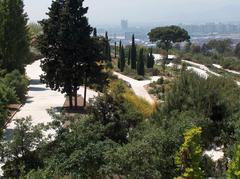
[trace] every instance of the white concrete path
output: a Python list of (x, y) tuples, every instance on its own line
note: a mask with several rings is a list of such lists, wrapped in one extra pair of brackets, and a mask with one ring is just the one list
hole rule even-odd
[(201, 69), (201, 70), (205, 70), (204, 71), (212, 74), (216, 76), (220, 77), (221, 75), (210, 70), (209, 69), (209, 68), (204, 65), (190, 61), (186, 60), (182, 60), (182, 62), (184, 62), (197, 67)]
[(222, 69), (230, 73), (237, 74), (235, 75), (240, 75), (240, 72), (238, 71), (228, 69), (224, 69), (221, 65), (215, 64), (213, 64), (213, 66), (219, 69)]
[(130, 84), (131, 86), (131, 87), (136, 95), (144, 99), (150, 103), (150, 104), (154, 104), (155, 102), (153, 98), (152, 98), (144, 87), (145, 86), (153, 82), (158, 80), (160, 77), (155, 76), (150, 79), (152, 80), (147, 80), (139, 81), (134, 79), (121, 74), (116, 72), (114, 72), (114, 75), (118, 76), (118, 78)]
[[(14, 119), (24, 118), (28, 116), (31, 116), (33, 121), (33, 125), (38, 125), (36, 124), (42, 123), (46, 124), (52, 120), (47, 111), (48, 109), (53, 108), (62, 107), (64, 103), (65, 99), (64, 95), (59, 92), (53, 91), (48, 88), (43, 84), (40, 83), (40, 75), (43, 73), (40, 67), (40, 60), (39, 60), (30, 65), (29, 64), (26, 68), (26, 74), (30, 79), (30, 83), (29, 90), (26, 103), (14, 117)], [(13, 127), (14, 129), (14, 121), (13, 121), (9, 124), (8, 128), (12, 129)]]
[[(32, 64), (27, 66), (26, 68), (26, 72), (27, 76), (31, 79), (29, 89), (27, 101), (26, 103), (14, 117), (14, 119), (25, 118), (23, 117), (31, 116), (33, 121), (33, 124), (36, 125), (40, 123), (44, 123), (45, 124), (52, 121), (51, 117), (48, 113), (47, 110), (51, 108), (53, 108), (58, 109), (62, 107), (65, 101), (65, 96), (59, 92), (53, 91), (45, 86), (45, 85), (40, 83), (40, 78), (39, 76), (43, 73), (40, 67), (40, 59)], [(88, 99), (93, 98), (99, 94), (91, 90), (87, 90), (87, 101)], [(8, 126), (9, 130), (10, 129), (14, 128), (14, 121), (12, 121)], [(83, 88), (79, 88), (81, 89), (77, 93), (83, 95)]]
[[(191, 65), (196, 66), (198, 67), (188, 67), (188, 70), (191, 70), (198, 74), (200, 76), (204, 78), (208, 78), (209, 74), (207, 73), (209, 73), (216, 76), (220, 77), (223, 76), (210, 70), (209, 69), (209, 68), (204, 65), (193, 62), (191, 61), (183, 60), (181, 61)], [(224, 70), (229, 72), (231, 73), (238, 74), (238, 72), (230, 70), (228, 70), (224, 69)], [(222, 68), (220, 65), (214, 64), (213, 65), (213, 66), (219, 69)], [(239, 86), (240, 86), (240, 82), (235, 80), (236, 84)]]

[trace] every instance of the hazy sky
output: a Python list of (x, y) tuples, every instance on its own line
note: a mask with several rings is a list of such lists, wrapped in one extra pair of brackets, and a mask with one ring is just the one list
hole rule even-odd
[[(90, 22), (94, 25), (114, 25), (119, 24), (121, 19), (128, 19), (130, 24), (143, 24), (147, 23), (149, 24), (166, 23), (170, 24), (179, 23), (195, 23), (193, 24), (208, 22), (240, 22), (240, 0), (86, 0), (85, 5), (89, 7), (89, 11), (88, 15)], [(35, 21), (40, 20), (45, 17), (45, 13), (47, 12), (49, 7), (51, 3), (51, 0), (25, 0), (25, 7), (31, 21)]]

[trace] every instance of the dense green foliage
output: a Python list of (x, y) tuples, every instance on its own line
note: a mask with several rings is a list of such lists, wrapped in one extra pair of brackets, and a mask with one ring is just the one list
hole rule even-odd
[[(230, 81), (224, 78), (212, 77), (205, 80), (200, 78), (194, 74), (189, 75), (184, 72), (181, 77), (175, 84), (172, 89), (172, 92), (167, 96), (166, 101), (167, 102), (164, 108), (165, 112), (169, 114), (176, 109), (178, 112), (187, 111), (194, 111), (194, 113), (203, 115), (206, 119), (210, 119), (211, 121), (208, 128), (208, 134), (211, 134), (211, 137), (214, 142), (225, 144), (230, 142), (229, 138), (231, 134), (231, 130), (229, 128), (231, 124), (236, 118), (235, 114), (238, 114), (239, 110), (240, 94), (239, 88), (234, 81)], [(208, 141), (211, 141), (210, 136), (206, 136)]]
[(3, 145), (4, 157), (8, 160), (3, 168), (5, 177), (17, 178), (20, 176), (24, 176), (25, 172), (29, 172), (29, 168), (33, 168), (36, 169), (40, 166), (42, 165), (42, 164), (39, 159), (37, 152), (33, 151), (37, 147), (47, 141), (43, 136), (43, 126), (41, 125), (33, 126), (31, 122), (31, 118), (28, 118), (24, 119), (19, 119), (14, 122), (16, 126), (12, 132), (11, 136), (10, 136), (12, 140), (9, 140)]
[(190, 36), (189, 36), (187, 31), (177, 26), (167, 26), (163, 27), (158, 27), (151, 30), (148, 34), (150, 41), (155, 42), (157, 42), (157, 45), (158, 47), (167, 51), (167, 59), (168, 57), (168, 52), (172, 47), (174, 43), (182, 42), (191, 40), (190, 39)]
[(0, 2), (0, 137), (1, 139), (2, 130), (8, 121), (10, 114), (8, 109), (10, 104), (15, 104), (19, 102), (24, 102), (26, 93), (27, 93), (28, 79), (24, 75), (24, 68), (25, 64), (29, 62), (30, 52), (30, 42), (29, 31), (27, 25), (27, 16), (24, 12), (24, 5), (22, 0), (5, 0)]
[(235, 153), (232, 160), (229, 164), (228, 166), (227, 177), (229, 179), (238, 179), (240, 176), (240, 147), (238, 144), (235, 148)]
[(18, 71), (16, 70), (12, 72), (5, 75), (3, 81), (4, 79), (4, 83), (10, 87), (15, 91), (18, 98), (20, 102), (24, 102), (28, 89), (29, 80), (27, 79), (25, 75), (23, 75)]
[[(209, 79), (202, 79), (193, 73), (182, 71), (180, 76), (173, 82), (173, 86), (167, 94), (165, 103), (159, 105), (157, 111), (148, 115), (144, 114), (144, 109), (148, 109), (153, 108), (136, 99), (123, 82), (112, 82), (103, 94), (90, 103), (88, 114), (83, 116), (75, 117), (53, 114), (54, 121), (49, 127), (56, 130), (56, 138), (52, 142), (37, 146), (35, 152), (36, 160), (35, 165), (27, 166), (23, 167), (28, 177), (33, 178), (40, 176), (40, 178), (48, 178), (68, 176), (70, 178), (101, 178), (119, 176), (122, 178), (163, 178), (170, 179), (178, 176), (191, 178), (193, 176), (199, 178), (203, 176), (210, 176), (214, 177), (213, 172), (210, 174), (209, 169), (215, 170), (215, 162), (207, 162), (202, 155), (203, 151), (214, 146), (225, 146), (227, 150), (231, 149), (238, 138), (239, 131), (237, 126), (239, 126), (239, 96), (240, 91), (238, 86), (234, 82), (221, 78), (210, 77)], [(28, 160), (23, 158), (20, 158), (23, 164)]]
[(231, 48), (232, 42), (230, 39), (225, 39), (223, 40), (212, 40), (208, 42), (207, 47), (210, 50), (214, 50), (221, 54), (222, 54), (226, 53), (231, 52)]
[(14, 103), (16, 103), (18, 100), (15, 92), (14, 89), (13, 89), (5, 84), (3, 81), (3, 80), (0, 79), (0, 139), (2, 135), (2, 131), (4, 127), (6, 122), (7, 122), (8, 114), (8, 105)]
[(181, 175), (175, 179), (189, 179), (193, 178), (204, 179), (204, 174), (200, 166), (203, 154), (203, 151), (200, 142), (202, 130), (201, 128), (193, 128), (184, 133), (184, 142), (181, 146), (177, 154), (176, 159), (176, 163), (179, 167), (179, 168)]
[(42, 81), (53, 90), (57, 90), (67, 94), (69, 97), (70, 107), (73, 107), (72, 101), (72, 97), (75, 96), (75, 107), (77, 107), (77, 91), (81, 85), (85, 85), (84, 102), (84, 107), (86, 104), (86, 87), (92, 83), (100, 75), (102, 66), (97, 63), (101, 60), (102, 51), (105, 45), (100, 47), (99, 38), (91, 37), (92, 29), (88, 23), (88, 18), (84, 15), (88, 12), (88, 8), (83, 7), (83, 0), (66, 0), (68, 1), (56, 0), (58, 1), (53, 1), (48, 16), (49, 18), (40, 22), (43, 28), (43, 35), (39, 35), (39, 47), (41, 52), (45, 57), (41, 64), (44, 73), (41, 77)]
[(24, 72), (24, 66), (28, 61), (30, 50), (29, 46), (30, 42), (29, 34), (27, 24), (27, 16), (24, 12), (24, 6), (22, 0), (5, 0), (0, 2), (0, 67), (10, 72), (16, 69), (20, 71), (20, 72)]
[(19, 102), (24, 102), (25, 100), (25, 96), (27, 92), (28, 88), (28, 79), (18, 71), (16, 70), (10, 73), (6, 73), (4, 70), (0, 72), (0, 138), (1, 136), (1, 132), (4, 126), (7, 121), (9, 116), (9, 112), (8, 108), (10, 104), (15, 104)]

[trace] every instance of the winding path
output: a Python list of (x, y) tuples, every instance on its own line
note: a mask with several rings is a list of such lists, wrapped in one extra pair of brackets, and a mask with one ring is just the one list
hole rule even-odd
[[(209, 73), (216, 76), (220, 77), (223, 76), (219, 74), (212, 71), (207, 67), (204, 65), (190, 61), (187, 60), (183, 60), (181, 61), (191, 65), (195, 66), (197, 67), (188, 67), (188, 70), (191, 70), (198, 74), (200, 76), (204, 78), (208, 78), (209, 76), (208, 72)], [(231, 70), (223, 69), (226, 71), (230, 73), (239, 74), (240, 74), (240, 72), (238, 72)], [(222, 68), (221, 66), (217, 64), (213, 64), (214, 67), (218, 68)], [(236, 84), (239, 86), (240, 86), (240, 81), (236, 81), (235, 79)]]
[(150, 79), (152, 80), (148, 80), (140, 81), (134, 79), (121, 74), (116, 72), (114, 72), (114, 75), (118, 76), (118, 78), (130, 84), (131, 86), (131, 87), (136, 95), (144, 99), (150, 103), (150, 104), (154, 104), (155, 102), (153, 98), (152, 98), (144, 87), (145, 86), (153, 82), (158, 80), (160, 77), (155, 76)]

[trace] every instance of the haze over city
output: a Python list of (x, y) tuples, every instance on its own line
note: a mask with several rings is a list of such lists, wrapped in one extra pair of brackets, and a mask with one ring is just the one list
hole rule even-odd
[[(121, 19), (128, 19), (130, 24), (135, 25), (144, 25), (167, 24), (179, 24), (177, 23), (194, 24), (212, 22), (221, 22), (225, 23), (234, 22), (239, 22), (240, 16), (239, 12), (240, 2), (239, 0), (210, 0), (170, 0), (166, 1), (160, 0), (130, 0), (86, 0), (85, 5), (89, 7), (89, 11), (88, 16), (91, 24), (96, 25), (118, 25)], [(25, 0), (25, 7), (26, 11), (29, 15), (30, 21), (38, 21), (45, 17), (45, 13), (47, 12), (49, 7), (51, 3), (51, 0), (47, 0), (35, 1), (32, 4), (32, 0)]]

